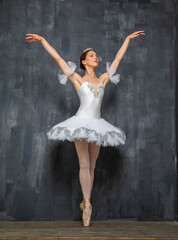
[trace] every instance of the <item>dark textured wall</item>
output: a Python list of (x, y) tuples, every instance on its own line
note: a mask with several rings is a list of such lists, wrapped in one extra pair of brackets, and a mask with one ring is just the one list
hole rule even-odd
[[(178, 140), (177, 142), (178, 136), (178, 83), (177, 85), (178, 79), (178, 0), (176, 0), (175, 11), (174, 10), (175, 21), (175, 25), (173, 31), (174, 31), (173, 40), (173, 50), (174, 48), (173, 57), (172, 74), (173, 78), (175, 82), (175, 87), (176, 105), (175, 111), (176, 129), (176, 143), (175, 141), (176, 147), (176, 156), (177, 158), (178, 150)], [(177, 199), (177, 221), (178, 219), (178, 197)], [(178, 164), (177, 159), (176, 157), (177, 173), (178, 173)], [(177, 195), (178, 193), (178, 175), (177, 176)]]
[(102, 116), (111, 123), (122, 128), (126, 132), (127, 140), (125, 145), (117, 147), (102, 147), (97, 161), (92, 198), (93, 212), (92, 219), (127, 219), (150, 220), (176, 220), (177, 205), (176, 192), (177, 187), (175, 147), (175, 78), (173, 74), (175, 67), (174, 57), (175, 15), (175, 1), (167, 0), (109, 0), (53, 0), (47, 1), (23, 0), (0, 0), (0, 22), (1, 30), (0, 43), (1, 62), (0, 73), (0, 107), (1, 111), (0, 146), (0, 215), (2, 220), (78, 220), (82, 218), (79, 204), (82, 199), (82, 194), (78, 176), (79, 166), (75, 147), (73, 142), (56, 142), (47, 139), (46, 132), (54, 125), (75, 114), (79, 106), (79, 99), (74, 87), (69, 80), (65, 86), (59, 83), (57, 79), (58, 65), (46, 51), (40, 43), (25, 43), (25, 33), (34, 33), (43, 36), (58, 52), (64, 60), (77, 62), (78, 67), (75, 71), (83, 75), (79, 68), (79, 57), (84, 48), (93, 47), (102, 60), (96, 72), (98, 75), (106, 71), (105, 67), (106, 61), (112, 61), (127, 36), (135, 31), (146, 30), (146, 36), (132, 39), (125, 55), (120, 64), (117, 72), (122, 76), (119, 85), (108, 83), (102, 105)]

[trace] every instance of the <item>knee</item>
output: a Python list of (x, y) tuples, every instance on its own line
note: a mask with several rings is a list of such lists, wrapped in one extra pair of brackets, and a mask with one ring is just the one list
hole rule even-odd
[(90, 165), (89, 166), (89, 161), (85, 160), (83, 161), (81, 161), (80, 164), (80, 169), (89, 169)]

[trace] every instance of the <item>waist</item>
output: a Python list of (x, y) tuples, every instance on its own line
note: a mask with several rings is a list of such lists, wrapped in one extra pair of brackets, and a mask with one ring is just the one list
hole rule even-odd
[(76, 116), (83, 118), (94, 119), (100, 119), (101, 117), (101, 115), (100, 110), (95, 111), (89, 110), (91, 111), (87, 111), (87, 109), (81, 109), (79, 108), (75, 115)]

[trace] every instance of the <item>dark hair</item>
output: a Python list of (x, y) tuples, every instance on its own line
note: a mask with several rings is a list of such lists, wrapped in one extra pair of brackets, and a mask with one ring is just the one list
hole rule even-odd
[(90, 48), (90, 49), (87, 50), (83, 52), (80, 56), (80, 68), (84, 70), (85, 70), (85, 66), (83, 65), (82, 61), (85, 60), (86, 56), (89, 51), (94, 51), (94, 50)]

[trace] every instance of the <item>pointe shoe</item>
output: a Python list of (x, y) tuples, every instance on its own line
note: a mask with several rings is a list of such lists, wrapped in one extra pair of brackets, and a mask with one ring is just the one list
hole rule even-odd
[[(83, 210), (82, 220), (83, 226), (90, 226), (91, 224), (91, 220), (92, 208), (91, 204), (89, 205), (88, 205), (90, 209), (90, 214), (88, 215), (89, 214), (86, 215), (85, 211), (84, 212)], [(84, 211), (86, 207), (86, 204), (84, 209)]]
[(84, 198), (83, 200), (80, 204), (80, 207), (81, 211), (84, 211)]
[[(89, 216), (85, 214), (84, 210), (83, 212), (82, 219), (83, 226), (85, 226), (86, 227), (91, 225), (91, 213)], [(91, 211), (92, 214), (92, 206), (89, 206)]]

